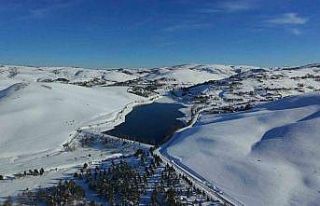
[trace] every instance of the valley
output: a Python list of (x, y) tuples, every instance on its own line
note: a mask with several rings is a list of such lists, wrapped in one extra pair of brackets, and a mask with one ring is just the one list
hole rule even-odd
[[(68, 180), (67, 186), (78, 185), (85, 194), (72, 196), (64, 201), (77, 201), (84, 205), (123, 201), (125, 205), (148, 205), (152, 200), (161, 204), (170, 197), (174, 204), (231, 205), (271, 205), (277, 203), (284, 205), (312, 203), (319, 201), (320, 182), (318, 156), (319, 139), (317, 136), (319, 121), (320, 64), (313, 64), (299, 67), (265, 68), (248, 66), (218, 65), (182, 65), (160, 68), (94, 70), (66, 67), (31, 67), (3, 65), (0, 69), (0, 169), (0, 202), (8, 201), (29, 203), (28, 192), (32, 197), (43, 190), (55, 190), (60, 181)], [(125, 192), (114, 188), (115, 193), (102, 193), (97, 190), (100, 180), (113, 177), (112, 171), (135, 173), (131, 178), (138, 183), (127, 187), (137, 187), (139, 192), (133, 199), (119, 195)], [(75, 178), (73, 174), (81, 172), (84, 179)], [(93, 187), (92, 179), (94, 172), (98, 173)], [(174, 183), (165, 185), (168, 178)], [(166, 178), (161, 179), (162, 173), (166, 173)], [(145, 182), (138, 179), (145, 175)], [(109, 170), (103, 177), (98, 175)], [(41, 175), (35, 172), (44, 169)], [(279, 188), (279, 193), (274, 191), (274, 187)], [(49, 197), (37, 201), (48, 201)]]

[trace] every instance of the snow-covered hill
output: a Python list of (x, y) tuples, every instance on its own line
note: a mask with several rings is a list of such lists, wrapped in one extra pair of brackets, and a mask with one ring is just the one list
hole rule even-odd
[(140, 78), (147, 81), (153, 81), (160, 80), (170, 82), (173, 84), (183, 84), (192, 85), (210, 80), (222, 79), (235, 74), (233, 66), (215, 65), (197, 65), (199, 64), (192, 65), (186, 64), (188, 65), (182, 65), (170, 67), (147, 69), (139, 68), (141, 69), (107, 69), (103, 70), (87, 69), (68, 67), (38, 67), (18, 66), (4, 65), (0, 67), (0, 80), (9, 79), (13, 79), (21, 81), (27, 81), (50, 82), (57, 81), (66, 83), (79, 84), (85, 82), (93, 82), (98, 83), (101, 85), (108, 85), (119, 82), (124, 82)]
[[(175, 84), (179, 81), (184, 84), (184, 80), (174, 80), (171, 73), (182, 71), (187, 75), (194, 72), (190, 67), (170, 69), (170, 73), (165, 69), (132, 69), (94, 70), (66, 67), (43, 67), (11, 66), (0, 66), (0, 174), (7, 179), (14, 179), (10, 181), (0, 182), (0, 198), (9, 195), (15, 194), (22, 189), (48, 185), (52, 179), (62, 177), (62, 172), (70, 171), (74, 166), (81, 165), (87, 161), (97, 161), (110, 155), (115, 149), (102, 150), (78, 148), (72, 152), (66, 152), (63, 146), (73, 138), (77, 138), (79, 129), (98, 131), (111, 127), (124, 121), (124, 117), (135, 105), (147, 102), (153, 97), (145, 98), (128, 92), (128, 87), (130, 87), (155, 81), (156, 76), (151, 77), (152, 72), (166, 70), (165, 75), (161, 75), (161, 79)], [(47, 171), (56, 168), (55, 172), (45, 175), (39, 180), (13, 178), (14, 174), (18, 174), (26, 170), (43, 167)], [(187, 83), (192, 85), (199, 82), (202, 77), (198, 77)], [(121, 82), (125, 84), (118, 86), (114, 85)], [(202, 76), (204, 72), (199, 72)]]
[[(132, 69), (94, 70), (66, 67), (44, 67), (10, 66), (0, 66), (0, 128), (2, 136), (0, 140), (0, 158), (10, 157), (24, 154), (50, 150), (62, 145), (69, 137), (71, 133), (79, 128), (93, 124), (98, 121), (106, 121), (131, 102), (144, 101), (144, 98), (127, 92), (128, 86), (135, 86), (138, 84), (144, 85), (146, 80), (151, 82), (161, 79), (166, 82), (166, 86), (177, 84), (184, 84), (193, 85), (197, 83), (201, 83), (209, 79), (221, 79), (234, 74), (231, 67), (218, 65), (207, 66), (201, 65), (187, 65), (168, 68), (144, 69)], [(127, 85), (113, 86), (112, 85), (121, 82), (129, 82)], [(22, 143), (27, 147), (19, 148)], [(133, 80), (137, 80), (137, 82), (129, 83)]]
[(177, 134), (172, 142), (164, 151), (169, 157), (182, 164), (204, 177), (214, 185), (220, 188), (227, 194), (248, 205), (318, 205), (320, 200), (320, 135), (320, 93), (316, 93), (307, 95), (292, 97), (261, 105), (249, 111), (236, 113), (216, 115), (202, 115), (194, 127)]
[(47, 84), (34, 82), (36, 83), (17, 83), (0, 92), (0, 123), (1, 138), (0, 141), (0, 150), (1, 158), (13, 157), (46, 151), (55, 150), (70, 138), (70, 133), (81, 127), (101, 121), (111, 119), (116, 111), (120, 111), (125, 105), (139, 99), (137, 96), (127, 93), (125, 88), (114, 87), (110, 88), (89, 88), (55, 83)]
[(211, 111), (215, 113), (220, 112), (241, 110), (245, 107), (251, 106), (265, 102), (273, 101), (285, 97), (295, 95), (299, 95), (312, 92), (320, 92), (320, 66), (317, 64), (313, 64), (300, 67), (288, 68), (270, 68), (268, 69), (244, 67), (233, 67), (237, 73), (221, 80), (212, 80), (199, 84), (193, 86), (175, 89), (174, 93), (177, 97), (194, 105), (193, 108), (193, 113), (204, 109), (209, 110), (211, 107)]
[[(320, 91), (320, 66), (315, 64), (291, 68), (264, 68), (243, 66), (186, 64), (177, 66), (148, 69), (124, 69), (92, 70), (68, 67), (52, 67), (0, 66), (0, 173), (6, 180), (0, 183), (0, 198), (9, 195), (15, 195), (22, 189), (48, 185), (54, 179), (63, 177), (65, 173), (88, 161), (94, 162), (111, 156), (121, 150), (114, 148), (103, 149), (80, 147), (78, 141), (84, 134), (99, 133), (124, 121), (124, 117), (135, 105), (149, 102), (158, 97), (165, 95), (185, 104), (184, 113), (194, 115), (201, 111), (206, 110), (212, 113), (233, 112), (249, 108), (254, 105), (283, 98), (288, 96)], [(248, 112), (220, 115), (203, 115), (195, 127), (181, 133), (168, 149), (169, 154), (181, 159), (183, 163), (216, 184), (232, 196), (246, 203), (254, 204), (263, 203), (267, 205), (278, 203), (283, 205), (296, 203), (300, 200), (312, 203), (319, 190), (319, 165), (315, 166), (314, 158), (320, 156), (314, 148), (319, 147), (319, 141), (316, 137), (319, 108), (319, 95), (313, 95), (280, 100), (276, 103), (258, 107)], [(48, 173), (40, 179), (17, 178), (13, 175), (42, 166)], [(76, 148), (69, 148), (70, 139), (74, 141)], [(309, 139), (301, 139), (302, 132), (306, 132)]]
[(145, 75), (145, 79), (152, 80), (159, 80), (168, 81), (172, 84), (183, 85), (192, 85), (197, 84), (211, 80), (216, 80), (223, 79), (235, 74), (235, 70), (232, 66), (218, 65), (204, 65), (190, 64), (192, 65), (186, 64), (188, 65), (178, 65), (178, 66), (155, 69), (149, 74)]

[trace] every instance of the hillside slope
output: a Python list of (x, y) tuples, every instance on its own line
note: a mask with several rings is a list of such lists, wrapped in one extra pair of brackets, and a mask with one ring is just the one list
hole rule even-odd
[(119, 88), (115, 87), (109, 88), (88, 88), (70, 85), (54, 83), (47, 84), (43, 83), (18, 83), (0, 91), (0, 129), (1, 133), (0, 146), (0, 158), (15, 157), (24, 154), (29, 154), (56, 149), (66, 141), (71, 133), (81, 126), (86, 126), (90, 123), (100, 120), (107, 120), (113, 118), (114, 113), (121, 110), (127, 104), (139, 99), (139, 97), (127, 93), (125, 88)]
[(156, 69), (150, 70), (148, 74), (143, 78), (150, 80), (163, 80), (171, 84), (186, 85), (192, 85), (201, 83), (206, 81), (213, 80), (218, 80), (226, 78), (236, 74), (234, 67), (225, 65), (209, 65), (189, 64), (184, 65), (179, 65), (171, 67), (167, 67)]
[(287, 98), (270, 103), (261, 105), (249, 111), (245, 112), (217, 115), (202, 115), (194, 127), (177, 134), (174, 141), (164, 150), (165, 155), (186, 166), (220, 188), (226, 193), (239, 200), (246, 205), (318, 205), (320, 200), (320, 135), (320, 93), (313, 94)]

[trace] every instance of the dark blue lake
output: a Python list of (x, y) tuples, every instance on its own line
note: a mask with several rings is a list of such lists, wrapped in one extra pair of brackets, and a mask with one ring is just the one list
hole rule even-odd
[(145, 143), (156, 145), (163, 143), (171, 136), (174, 131), (186, 125), (181, 121), (176, 119), (179, 118), (184, 117), (184, 114), (178, 110), (184, 107), (180, 104), (168, 103), (151, 103), (151, 104), (134, 107), (132, 111), (125, 117), (125, 121), (111, 130), (104, 132), (105, 133), (114, 136), (134, 140)]

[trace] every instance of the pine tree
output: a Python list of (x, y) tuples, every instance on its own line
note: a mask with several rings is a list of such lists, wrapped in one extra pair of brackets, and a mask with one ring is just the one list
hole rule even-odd
[(44, 169), (42, 167), (40, 170), (40, 175), (43, 175), (44, 173)]

